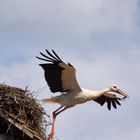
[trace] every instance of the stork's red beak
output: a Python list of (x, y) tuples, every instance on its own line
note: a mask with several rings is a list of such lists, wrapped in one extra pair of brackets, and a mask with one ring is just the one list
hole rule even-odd
[(118, 93), (124, 96), (124, 98), (129, 98), (129, 96), (120, 89), (118, 89), (117, 92)]

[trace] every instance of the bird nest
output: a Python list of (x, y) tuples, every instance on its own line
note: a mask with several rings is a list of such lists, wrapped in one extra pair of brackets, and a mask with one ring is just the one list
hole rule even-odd
[[(31, 93), (26, 89), (24, 90), (19, 88), (13, 87), (8, 86), (4, 84), (0, 84), (0, 129), (1, 133), (0, 131), (1, 134), (3, 129), (4, 132), (2, 133), (7, 133), (10, 131), (13, 135), (15, 131), (15, 128), (22, 132), (23, 138), (24, 136), (25, 135), (32, 139), (39, 140), (45, 140), (46, 138), (45, 133), (47, 125), (49, 125), (49, 121), (46, 121), (45, 116), (49, 117), (39, 103), (33, 96), (33, 93)], [(8, 130), (4, 131), (5, 127), (3, 124), (7, 124), (9, 125), (5, 128)]]

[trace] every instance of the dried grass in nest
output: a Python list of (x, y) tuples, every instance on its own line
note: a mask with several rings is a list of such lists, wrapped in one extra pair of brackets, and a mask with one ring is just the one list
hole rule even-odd
[(11, 120), (16, 123), (21, 125), (25, 129), (38, 137), (38, 140), (44, 140), (46, 139), (45, 132), (46, 126), (50, 123), (46, 121), (44, 115), (48, 116), (49, 117), (45, 112), (44, 110), (33, 96), (32, 92), (31, 94), (27, 89), (24, 90), (19, 88), (13, 87), (8, 86), (4, 84), (0, 84), (0, 116), (7, 119)]

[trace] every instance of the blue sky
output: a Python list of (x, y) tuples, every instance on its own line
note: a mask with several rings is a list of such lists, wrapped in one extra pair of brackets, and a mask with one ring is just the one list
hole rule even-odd
[[(82, 87), (97, 90), (102, 89), (112, 84), (116, 84), (129, 94), (130, 99), (125, 102), (122, 102), (122, 106), (117, 110), (107, 111), (106, 106), (102, 107), (95, 103), (91, 102), (77, 106), (64, 112), (57, 118), (56, 135), (60, 140), (94, 140), (119, 140), (133, 140), (131, 139), (137, 140), (140, 136), (140, 125), (139, 121), (140, 111), (138, 108), (140, 104), (139, 100), (140, 96), (139, 90), (140, 76), (140, 7), (138, 0), (66, 0), (50, 0), (11, 0), (0, 0), (0, 82), (19, 87), (24, 88), (27, 86), (32, 90), (39, 91), (39, 99), (52, 96), (45, 82), (43, 75), (43, 70), (37, 65), (41, 62), (34, 57), (39, 54), (39, 51), (44, 51), (46, 49), (54, 49), (66, 62), (68, 61), (74, 65), (77, 69), (77, 78), (81, 86)], [(47, 113), (52, 114), (50, 113), (59, 106), (56, 105), (44, 105)]]

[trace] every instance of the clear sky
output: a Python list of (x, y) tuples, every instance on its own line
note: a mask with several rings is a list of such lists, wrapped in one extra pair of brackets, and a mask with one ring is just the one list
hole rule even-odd
[[(65, 111), (57, 118), (56, 131), (56, 136), (61, 140), (122, 140), (138, 140), (140, 137), (140, 108), (139, 110), (140, 102), (139, 100), (140, 96), (140, 31), (140, 4), (139, 0), (58, 0), (0, 0), (0, 79), (0, 83), (4, 82), (9, 85), (24, 88), (28, 86), (30, 90), (38, 91), (40, 99), (46, 97), (52, 96), (47, 86), (43, 76), (43, 70), (37, 65), (41, 62), (34, 57), (39, 55), (39, 51), (44, 51), (46, 49), (54, 49), (65, 62), (69, 62), (75, 66), (77, 70), (77, 78), (81, 87), (97, 90), (103, 89), (113, 84), (117, 85), (129, 94), (130, 98), (123, 102), (121, 107), (116, 110), (108, 111), (106, 106), (102, 107), (94, 102), (90, 102)], [(57, 105), (44, 105), (45, 108), (48, 114), (58, 107)]]

